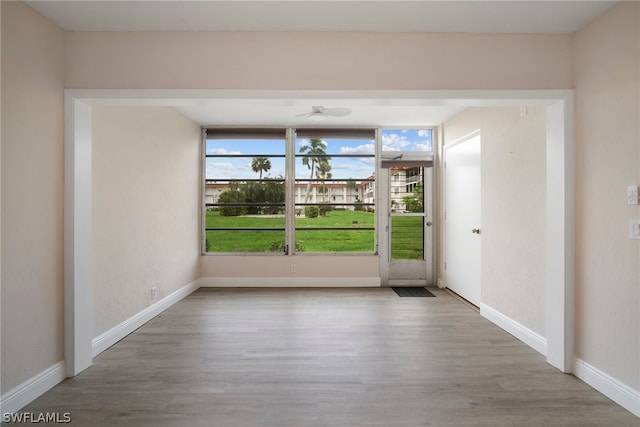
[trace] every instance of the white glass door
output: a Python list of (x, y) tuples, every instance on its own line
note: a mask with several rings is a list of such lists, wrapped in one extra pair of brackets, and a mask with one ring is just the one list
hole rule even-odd
[(389, 168), (389, 220), (388, 225), (389, 247), (389, 285), (394, 286), (424, 286), (432, 284), (432, 221), (431, 217), (432, 205), (432, 168), (423, 166), (427, 162), (394, 162), (393, 166)]

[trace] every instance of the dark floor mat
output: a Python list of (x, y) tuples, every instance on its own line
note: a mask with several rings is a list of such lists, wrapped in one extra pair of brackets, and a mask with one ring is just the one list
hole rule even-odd
[(435, 297), (435, 295), (428, 290), (423, 287), (391, 287), (396, 293), (400, 297)]

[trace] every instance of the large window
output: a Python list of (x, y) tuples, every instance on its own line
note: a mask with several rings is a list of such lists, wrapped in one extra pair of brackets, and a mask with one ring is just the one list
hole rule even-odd
[(209, 253), (268, 253), (281, 254), (304, 253), (375, 253), (375, 130), (253, 129), (215, 129), (206, 130), (204, 161), (205, 251)]

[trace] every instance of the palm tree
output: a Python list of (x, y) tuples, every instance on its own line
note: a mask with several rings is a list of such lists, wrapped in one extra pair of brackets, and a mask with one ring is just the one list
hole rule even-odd
[(323, 202), (325, 201), (326, 191), (327, 193), (327, 188), (325, 184), (325, 179), (332, 179), (331, 166), (326, 158), (323, 158), (318, 164), (316, 172), (316, 177), (321, 180), (321, 184), (320, 188), (322, 193), (324, 194), (323, 198)]
[(251, 167), (254, 172), (259, 172), (260, 176), (260, 181), (262, 181), (262, 175), (263, 171), (268, 172), (271, 168), (271, 164), (270, 160), (266, 157), (254, 157), (252, 161)]
[[(346, 182), (347, 196), (346, 201), (350, 200), (350, 197), (353, 192), (357, 189), (357, 186), (356, 181), (351, 178), (349, 178)], [(356, 194), (356, 199), (357, 197), (357, 192)]]
[(302, 158), (302, 164), (308, 167), (311, 171), (310, 176), (306, 191), (305, 203), (309, 203), (311, 183), (313, 179), (315, 170), (315, 165), (324, 160), (328, 163), (329, 157), (326, 156), (326, 152), (327, 144), (320, 139), (315, 139), (311, 138), (308, 145), (301, 146), (299, 152), (309, 155)]

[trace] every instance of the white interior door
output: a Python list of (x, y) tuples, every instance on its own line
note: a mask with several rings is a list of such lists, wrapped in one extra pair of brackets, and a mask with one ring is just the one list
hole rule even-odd
[(447, 287), (478, 307), (481, 301), (481, 142), (480, 135), (476, 134), (460, 141), (444, 146), (445, 158), (445, 283)]

